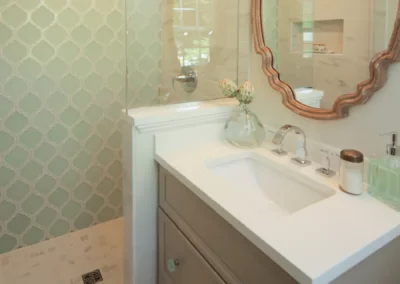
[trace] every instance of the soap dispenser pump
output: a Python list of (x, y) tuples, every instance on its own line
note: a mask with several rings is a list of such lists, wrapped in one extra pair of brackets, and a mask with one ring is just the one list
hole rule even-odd
[(380, 200), (399, 211), (400, 211), (400, 146), (397, 145), (398, 141), (398, 132), (392, 132), (390, 133), (384, 133), (379, 135), (384, 136), (391, 136), (391, 144), (387, 144), (387, 152), (388, 156), (379, 158), (371, 159), (369, 163), (368, 190), (370, 195)]
[(387, 147), (387, 154), (391, 156), (400, 156), (400, 146), (397, 145), (398, 139), (398, 133), (396, 132), (390, 132), (388, 133), (381, 133), (380, 136), (391, 136), (391, 140), (392, 140), (391, 144), (388, 144)]

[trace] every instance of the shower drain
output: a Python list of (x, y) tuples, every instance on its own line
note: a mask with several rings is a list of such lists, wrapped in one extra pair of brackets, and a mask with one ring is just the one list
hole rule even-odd
[(91, 272), (87, 273), (83, 275), (82, 274), (83, 284), (94, 284), (103, 281), (103, 278), (99, 269), (98, 269)]

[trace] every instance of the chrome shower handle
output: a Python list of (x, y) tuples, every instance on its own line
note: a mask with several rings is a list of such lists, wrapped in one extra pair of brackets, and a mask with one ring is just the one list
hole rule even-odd
[(192, 93), (196, 90), (198, 82), (198, 78), (197, 73), (193, 67), (189, 66), (183, 66), (181, 70), (181, 74), (180, 74), (176, 76), (172, 77), (172, 82), (173, 90), (176, 91), (175, 86), (175, 82), (179, 82), (183, 84), (184, 90), (188, 93)]

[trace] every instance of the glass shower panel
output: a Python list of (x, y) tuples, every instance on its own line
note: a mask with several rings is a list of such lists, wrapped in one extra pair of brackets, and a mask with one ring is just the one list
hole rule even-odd
[(215, 99), (222, 96), (217, 86), (220, 79), (228, 78), (237, 81), (238, 75), (239, 51), (238, 47), (239, 37), (238, 27), (239, 15), (239, 0), (169, 0), (163, 1), (162, 14), (162, 57), (161, 64), (162, 78), (160, 90), (160, 101), (169, 103), (178, 102)]
[(275, 0), (264, 0), (264, 10), (268, 12), (264, 18), (264, 22), (266, 26), (265, 36), (268, 46), (270, 41), (273, 53), (279, 55), (274, 67), (278, 69), (281, 75), (281, 79), (295, 89), (299, 89), (310, 87), (314, 87), (314, 63), (315, 55), (313, 51), (313, 47), (315, 43), (315, 30), (314, 15), (315, 13), (314, 0), (283, 0), (279, 1)]
[[(248, 76), (248, 61), (250, 54), (250, 36), (249, 3), (245, 5), (238, 0), (127, 0), (127, 10), (128, 45), (127, 52), (128, 61), (127, 100), (127, 109), (144, 106), (214, 99), (222, 96), (218, 86), (219, 79), (229, 78), (236, 81), (239, 73), (242, 80)], [(245, 40), (239, 41), (239, 29), (244, 34)], [(244, 22), (239, 25), (239, 10)], [(245, 8), (238, 8), (241, 3)]]
[(371, 23), (371, 46), (372, 46), (370, 54), (371, 57), (384, 50), (387, 49), (389, 43), (392, 35), (393, 27), (395, 23), (396, 18), (399, 4), (399, 0), (388, 0), (384, 1), (380, 0), (372, 0), (371, 5), (372, 16)]

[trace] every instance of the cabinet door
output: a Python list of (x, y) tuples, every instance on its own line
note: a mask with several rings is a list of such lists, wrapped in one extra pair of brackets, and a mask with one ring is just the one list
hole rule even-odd
[(228, 284), (298, 284), (287, 272), (261, 251), (244, 236), (200, 199), (189, 189), (164, 169), (160, 167), (160, 206), (197, 249), (207, 260)]
[(159, 210), (159, 283), (178, 284), (226, 284), (207, 262), (166, 215), (162, 210)]

